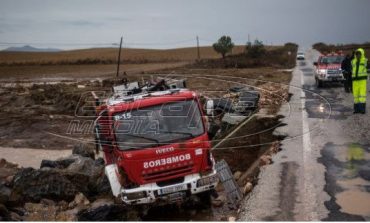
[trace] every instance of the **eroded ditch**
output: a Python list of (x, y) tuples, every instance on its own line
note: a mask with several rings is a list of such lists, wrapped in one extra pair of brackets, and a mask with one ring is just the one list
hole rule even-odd
[[(88, 89), (107, 89), (96, 82), (86, 88), (78, 90), (77, 86), (71, 85), (56, 84), (51, 87), (47, 85), (35, 85), (30, 88), (26, 87), (8, 88), (2, 89), (1, 97), (8, 100), (4, 100), (2, 106), (6, 106), (8, 109), (2, 111), (1, 127), (2, 125), (1, 142), (5, 145), (11, 147), (26, 147), (58, 150), (62, 148), (72, 148), (74, 143), (67, 139), (42, 135), (50, 131), (64, 133), (69, 121), (75, 118), (73, 115), (75, 111), (74, 106), (77, 100), (75, 96)], [(230, 140), (225, 140), (213, 153), (217, 160), (224, 159), (228, 162), (242, 190), (246, 190), (245, 188), (247, 183), (253, 187), (257, 182), (257, 177), (260, 166), (268, 164), (272, 162), (271, 155), (279, 150), (279, 141), (283, 138), (272, 134), (275, 128), (279, 126), (281, 117), (261, 114), (237, 131)], [(227, 218), (236, 215), (237, 210), (228, 207), (221, 185), (218, 189), (221, 202), (213, 202), (209, 205), (188, 204), (180, 208), (174, 205), (149, 209), (146, 215), (141, 215), (140, 219), (147, 220), (227, 220)], [(122, 219), (115, 220), (136, 220), (137, 216), (133, 217), (129, 215)], [(91, 135), (85, 135), (77, 138), (80, 140), (91, 137)], [(274, 104), (275, 108), (281, 106)], [(39, 216), (43, 220), (48, 220)]]

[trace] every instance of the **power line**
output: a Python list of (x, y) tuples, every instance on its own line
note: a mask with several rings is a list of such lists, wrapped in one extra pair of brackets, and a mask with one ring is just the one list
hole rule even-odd
[(170, 45), (174, 45), (184, 43), (193, 43), (194, 40), (192, 39), (187, 39), (185, 40), (176, 41), (170, 42), (145, 42), (147, 43), (143, 42), (125, 42), (125, 45), (129, 45), (144, 46), (150, 46), (159, 45), (163, 46)]

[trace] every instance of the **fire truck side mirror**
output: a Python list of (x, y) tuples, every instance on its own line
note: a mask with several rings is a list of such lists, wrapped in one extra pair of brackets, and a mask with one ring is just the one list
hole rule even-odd
[(214, 114), (213, 115), (214, 107), (214, 101), (211, 99), (210, 99), (206, 101), (206, 107), (205, 105), (206, 109), (206, 113), (207, 115), (212, 117)]
[(313, 65), (316, 66), (318, 65), (318, 62), (314, 62)]

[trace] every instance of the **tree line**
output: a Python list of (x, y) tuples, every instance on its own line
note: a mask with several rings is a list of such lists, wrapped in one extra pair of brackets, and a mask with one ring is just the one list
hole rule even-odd
[[(246, 44), (245, 49), (245, 55), (251, 58), (259, 58), (265, 55), (266, 53), (266, 49), (262, 41), (255, 39), (253, 43), (249, 41)], [(226, 56), (226, 54), (230, 53), (235, 45), (232, 41), (231, 37), (229, 36), (224, 35), (215, 43), (212, 45), (214, 50), (221, 55), (224, 60)], [(287, 43), (283, 46), (294, 49), (298, 46), (294, 43)]]

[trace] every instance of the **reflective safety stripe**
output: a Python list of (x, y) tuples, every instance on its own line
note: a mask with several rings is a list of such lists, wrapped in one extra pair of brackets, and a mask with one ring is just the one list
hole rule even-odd
[(367, 80), (368, 76), (367, 75), (365, 76), (360, 76), (356, 77), (354, 76), (352, 77), (352, 81), (363, 80)]

